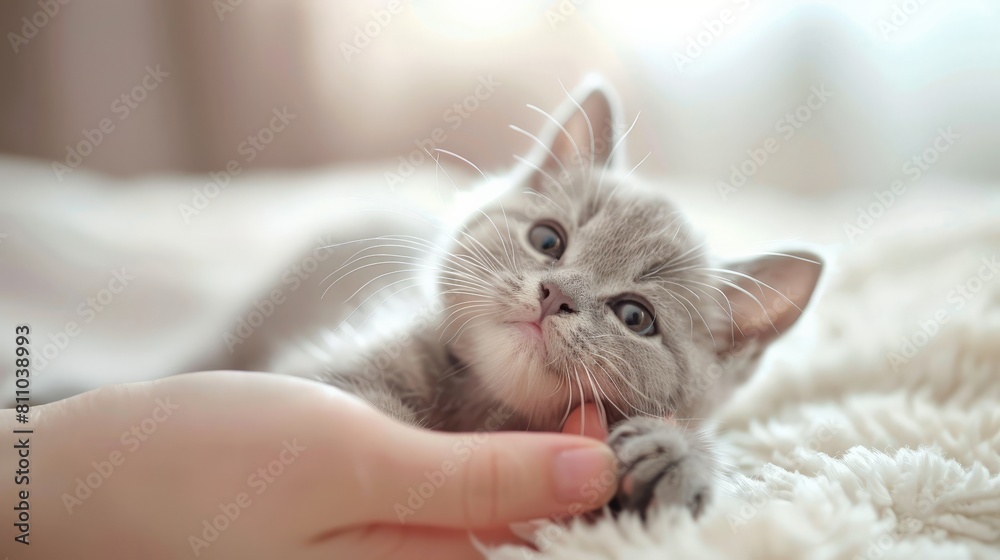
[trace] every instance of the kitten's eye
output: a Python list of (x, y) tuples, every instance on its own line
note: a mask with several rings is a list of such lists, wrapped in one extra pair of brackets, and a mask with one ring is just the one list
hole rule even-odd
[(529, 240), (532, 246), (540, 252), (558, 260), (563, 253), (565, 246), (565, 242), (560, 232), (552, 226), (547, 224), (538, 224), (533, 226), (529, 233)]
[(655, 326), (652, 313), (643, 304), (633, 300), (620, 300), (611, 306), (619, 320), (631, 330), (641, 336), (649, 336), (655, 334)]

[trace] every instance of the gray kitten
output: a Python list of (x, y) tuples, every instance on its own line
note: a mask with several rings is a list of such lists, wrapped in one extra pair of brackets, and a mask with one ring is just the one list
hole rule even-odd
[[(722, 399), (749, 376), (766, 346), (795, 323), (811, 296), (822, 269), (817, 258), (808, 254), (771, 255), (726, 266), (711, 263), (702, 244), (695, 241), (682, 215), (658, 189), (643, 187), (624, 165), (614, 100), (605, 86), (581, 88), (556, 116), (531, 157), (518, 159), (526, 166), (491, 185), (501, 193), (473, 214), (450, 238), (435, 265), (443, 313), (439, 318), (413, 327), (399, 350), (388, 354), (374, 347), (367, 359), (330, 366), (326, 381), (362, 397), (387, 414), (407, 423), (447, 431), (486, 429), (559, 431), (570, 411), (583, 402), (595, 402), (610, 430), (609, 442), (621, 463), (617, 506), (642, 513), (653, 504), (681, 504), (697, 516), (709, 500), (717, 468), (700, 423)], [(395, 238), (393, 242), (419, 250), (421, 243)]]

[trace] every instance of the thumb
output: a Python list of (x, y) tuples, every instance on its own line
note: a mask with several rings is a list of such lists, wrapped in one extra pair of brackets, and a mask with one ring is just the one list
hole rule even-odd
[(597, 408), (593, 403), (588, 403), (574, 409), (568, 416), (562, 428), (562, 433), (569, 434), (578, 434), (604, 441), (608, 438), (608, 429)]
[(392, 431), (392, 444), (381, 448), (386, 453), (374, 468), (378, 472), (374, 479), (383, 482), (379, 511), (372, 512), (371, 521), (457, 528), (485, 528), (554, 515), (579, 514), (602, 506), (612, 497), (616, 480), (614, 457), (606, 445), (591, 438), (539, 432), (485, 432), (450, 434), (397, 425)]

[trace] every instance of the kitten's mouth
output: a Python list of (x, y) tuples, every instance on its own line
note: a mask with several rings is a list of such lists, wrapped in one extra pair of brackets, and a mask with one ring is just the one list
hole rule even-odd
[[(551, 368), (551, 364), (539, 365), (540, 370), (536, 372), (542, 374), (554, 384), (560, 376), (569, 380), (567, 384), (559, 384), (555, 390), (560, 396), (554, 400), (546, 400), (545, 404), (553, 414), (569, 414), (569, 409), (573, 411), (572, 419), (580, 415), (580, 419), (571, 422), (564, 417), (562, 423), (547, 428), (554, 431), (565, 430), (569, 427), (578, 426), (583, 419), (583, 411), (587, 410), (586, 414), (587, 424), (592, 426), (581, 432), (585, 435), (607, 433), (608, 427), (618, 423), (627, 417), (622, 409), (627, 405), (610, 401), (604, 388), (606, 381), (601, 373), (608, 374), (601, 368), (589, 370), (583, 368), (576, 372)], [(531, 359), (538, 360), (551, 351), (545, 338), (552, 337), (547, 341), (559, 345), (558, 336), (554, 325), (549, 325), (547, 334), (543, 325), (544, 319), (529, 319), (522, 316), (519, 320), (509, 320), (502, 323), (523, 335), (521, 352), (534, 355)], [(568, 396), (566, 392), (567, 387), (571, 389)]]
[(536, 321), (520, 321), (511, 323), (525, 333), (529, 338), (543, 343), (544, 339), (541, 324)]

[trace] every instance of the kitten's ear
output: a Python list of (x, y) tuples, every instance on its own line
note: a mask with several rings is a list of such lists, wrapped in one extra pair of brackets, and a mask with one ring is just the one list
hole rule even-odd
[(771, 342), (790, 328), (799, 318), (812, 296), (820, 277), (823, 266), (819, 257), (814, 254), (801, 252), (766, 256), (732, 265), (717, 276), (725, 280), (720, 287), (729, 303), (722, 302), (726, 310), (724, 326), (713, 333), (720, 354), (730, 353), (752, 343), (753, 352), (760, 352)]
[(597, 77), (590, 77), (579, 86), (551, 120), (547, 146), (539, 167), (545, 173), (536, 173), (533, 183), (536, 188), (543, 188), (553, 179), (561, 181), (564, 185), (569, 183), (571, 175), (591, 173), (600, 175), (605, 165), (620, 159), (623, 149), (619, 145), (617, 136), (619, 111), (617, 97), (607, 83)]

